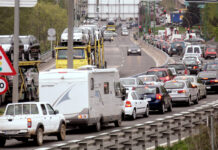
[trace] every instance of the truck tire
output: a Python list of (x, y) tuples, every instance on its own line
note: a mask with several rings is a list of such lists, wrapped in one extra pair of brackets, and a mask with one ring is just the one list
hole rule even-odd
[(34, 142), (35, 142), (37, 146), (41, 146), (43, 143), (43, 129), (42, 128), (38, 128), (36, 132), (36, 137), (34, 138)]
[(101, 124), (100, 120), (94, 125), (94, 129), (96, 132), (100, 132), (101, 130)]
[(144, 116), (145, 117), (149, 117), (149, 106), (147, 106)]
[(58, 132), (57, 137), (58, 141), (62, 141), (65, 140), (66, 134), (66, 125), (63, 123), (61, 123), (59, 130), (59, 134)]
[(0, 147), (4, 147), (6, 142), (6, 138), (1, 137), (0, 140)]

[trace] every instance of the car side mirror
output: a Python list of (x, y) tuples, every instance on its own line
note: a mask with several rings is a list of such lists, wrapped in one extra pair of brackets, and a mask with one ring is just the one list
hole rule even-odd
[(57, 110), (54, 111), (55, 114), (59, 114), (59, 111)]

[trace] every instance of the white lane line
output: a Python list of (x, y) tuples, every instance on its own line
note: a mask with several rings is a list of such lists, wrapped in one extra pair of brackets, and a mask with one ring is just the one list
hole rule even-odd
[(60, 143), (52, 145), (52, 147), (58, 147), (66, 145), (68, 143)]
[(38, 148), (33, 150), (47, 150), (51, 148), (52, 147), (45, 147), (43, 148)]

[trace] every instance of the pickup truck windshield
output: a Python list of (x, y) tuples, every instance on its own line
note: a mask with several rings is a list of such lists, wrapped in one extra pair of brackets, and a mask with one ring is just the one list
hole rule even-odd
[[(85, 59), (85, 54), (84, 49), (77, 49), (73, 51), (73, 52), (74, 57), (72, 58), (77, 59)], [(67, 50), (65, 49), (61, 49), (63, 50), (58, 50), (58, 54), (57, 59), (67, 59)]]
[(17, 104), (13, 105), (10, 105), (8, 106), (6, 111), (6, 115), (19, 115), (34, 114), (38, 114), (39, 112), (36, 104)]

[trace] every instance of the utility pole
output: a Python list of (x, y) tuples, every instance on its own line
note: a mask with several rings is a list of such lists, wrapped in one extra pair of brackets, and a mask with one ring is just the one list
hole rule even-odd
[(73, 37), (74, 17), (75, 14), (74, 9), (74, 0), (69, 0), (68, 3), (68, 44), (67, 59), (68, 63), (67, 64), (67, 68), (68, 68), (72, 69), (73, 67)]
[(154, 21), (153, 19), (154, 23), (154, 27), (153, 32), (154, 30), (154, 36), (155, 34), (156, 19), (156, 2), (154, 0), (154, 17), (153, 15), (154, 19), (153, 17)]
[(18, 68), (19, 60), (18, 61), (19, 53), (19, 21), (20, 23), (19, 18), (19, 10), (20, 0), (16, 0), (15, 2), (14, 19), (14, 34), (13, 38), (14, 42), (14, 56), (13, 65), (16, 72), (16, 74), (13, 79), (13, 86), (12, 101), (13, 103), (17, 103), (19, 99), (18, 86), (18, 76), (19, 72)]

